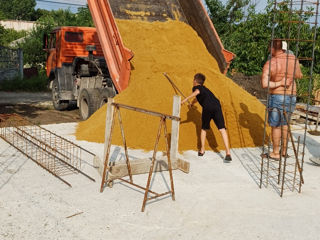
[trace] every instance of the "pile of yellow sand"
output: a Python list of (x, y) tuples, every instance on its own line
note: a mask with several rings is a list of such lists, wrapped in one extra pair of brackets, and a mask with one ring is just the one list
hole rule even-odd
[[(191, 94), (193, 77), (195, 73), (200, 72), (206, 75), (207, 79), (205, 85), (220, 99), (229, 135), (231, 148), (258, 146), (262, 145), (264, 121), (264, 106), (254, 97), (237, 85), (230, 79), (220, 73), (217, 62), (208, 52), (202, 40), (190, 26), (184, 23), (176, 21), (160, 22), (150, 22), (119, 20), (117, 22), (125, 45), (133, 51), (135, 55), (131, 62), (133, 66), (129, 86), (125, 91), (115, 97), (116, 102), (172, 115), (172, 101), (175, 91), (162, 73), (166, 71), (185, 96)], [(159, 123), (159, 118), (127, 110), (121, 110), (128, 147), (133, 148), (149, 150), (153, 149)], [(199, 135), (201, 128), (201, 106), (197, 104), (197, 109), (189, 110), (187, 105), (182, 106), (179, 143), (179, 150), (197, 150), (200, 143)], [(95, 142), (104, 142), (106, 105), (93, 114), (87, 121), (79, 123), (76, 133), (77, 139)], [(208, 134), (207, 150), (217, 151), (224, 148), (220, 134), (213, 122), (211, 122), (212, 130)], [(117, 124), (114, 131), (112, 144), (122, 145), (122, 138)], [(160, 149), (164, 149), (164, 141), (161, 140)], [(168, 125), (170, 131), (171, 121)]]

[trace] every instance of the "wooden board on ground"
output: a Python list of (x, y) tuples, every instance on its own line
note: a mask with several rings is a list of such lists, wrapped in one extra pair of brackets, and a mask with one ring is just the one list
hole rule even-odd
[[(291, 117), (292, 120), (296, 120), (300, 118), (304, 119), (305, 121), (306, 117), (306, 110), (300, 109), (298, 109), (294, 111)], [(318, 118), (318, 114), (313, 112), (309, 112), (308, 115), (308, 119), (309, 123), (308, 124), (316, 123), (316, 122)]]
[[(310, 112), (319, 113), (320, 111), (320, 106), (316, 105), (309, 105), (308, 110)], [(305, 110), (306, 112), (307, 108), (307, 104), (301, 103), (297, 103), (296, 105), (296, 109), (301, 110)]]
[[(151, 161), (151, 158), (147, 159), (137, 159), (130, 161), (130, 163), (132, 175), (143, 174), (145, 173), (149, 173)], [(128, 176), (128, 171), (126, 163), (121, 163), (117, 164), (113, 165), (115, 166), (110, 167), (110, 171), (109, 173), (108, 180), (111, 180), (126, 176)], [(176, 160), (171, 160), (172, 162), (172, 169), (175, 170), (177, 169), (182, 171), (186, 173), (189, 173), (190, 165), (190, 163), (184, 160), (180, 159), (174, 159)], [(167, 160), (168, 159), (164, 158), (162, 159), (157, 159), (155, 165), (155, 170), (153, 171), (168, 171)], [(102, 176), (104, 167), (103, 164), (102, 160), (100, 158), (96, 156), (93, 161), (93, 165), (96, 167), (98, 172), (99, 172), (100, 176)]]

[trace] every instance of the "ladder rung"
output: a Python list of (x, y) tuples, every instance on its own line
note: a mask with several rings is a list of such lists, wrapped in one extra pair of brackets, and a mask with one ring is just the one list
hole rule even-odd
[[(282, 21), (280, 22), (286, 23), (296, 23), (294, 24), (303, 23), (313, 25), (318, 24), (315, 22), (310, 22), (295, 20), (292, 20), (288, 21)], [(279, 22), (281, 21), (277, 21)]]
[(288, 38), (279, 38), (278, 40), (286, 41), (290, 41), (303, 42), (316, 42), (314, 40), (306, 39), (302, 39)]
[(313, 61), (313, 58), (305, 57), (298, 57), (299, 61)]
[[(307, 5), (308, 3), (314, 5), (318, 5), (320, 4), (316, 1), (310, 1), (306, 0), (302, 2), (305, 3)], [(281, 5), (289, 5), (288, 1), (279, 1), (281, 2), (276, 2), (276, 4)], [(300, 1), (296, 0), (298, 1), (291, 1), (290, 4), (295, 5), (301, 5), (301, 0)]]
[(313, 16), (320, 15), (320, 14), (315, 14), (318, 12), (314, 11), (310, 11), (296, 10), (288, 11), (284, 11), (280, 10), (282, 11), (276, 11), (279, 13), (283, 13), (281, 14), (286, 13), (294, 13), (301, 14), (303, 13), (308, 14), (312, 14)]

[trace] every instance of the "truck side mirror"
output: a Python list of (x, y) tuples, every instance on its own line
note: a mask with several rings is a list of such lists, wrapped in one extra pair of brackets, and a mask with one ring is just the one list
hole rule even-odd
[(45, 34), (43, 36), (43, 50), (47, 51), (48, 49), (48, 36), (49, 35)]

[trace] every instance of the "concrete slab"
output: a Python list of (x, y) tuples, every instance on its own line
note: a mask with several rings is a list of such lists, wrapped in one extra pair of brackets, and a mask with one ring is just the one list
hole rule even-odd
[[(99, 190), (101, 181), (99, 174), (92, 166), (92, 159), (87, 159), (82, 169), (97, 180), (94, 183), (79, 175), (66, 176), (74, 187), (70, 188), (23, 156), (5, 142), (0, 139), (0, 239), (127, 239), (233, 239), (267, 239), (314, 240), (319, 239), (320, 187), (320, 169), (309, 161), (310, 156), (320, 156), (320, 136), (306, 135), (306, 152), (304, 168), (305, 183), (301, 193), (286, 191), (283, 198), (280, 198), (278, 192), (271, 186), (258, 189), (261, 148), (232, 149), (233, 163), (223, 163), (223, 154), (207, 151), (203, 157), (198, 157), (196, 151), (187, 151), (178, 156), (190, 162), (190, 171), (188, 175), (180, 171), (174, 171), (173, 175), (176, 193), (176, 202), (167, 197), (147, 203), (144, 214), (140, 212), (144, 192), (116, 180), (112, 188), (105, 188), (102, 194)], [(73, 141), (102, 158), (103, 152), (103, 144), (76, 141), (73, 135), (77, 123), (46, 125), (45, 127)], [(152, 189), (160, 192), (167, 191), (170, 183), (168, 172), (155, 173), (152, 183)], [(113, 160), (124, 162), (124, 153), (122, 147), (112, 146)], [(151, 156), (150, 152), (129, 149), (129, 155), (133, 158), (147, 158)], [(143, 185), (147, 180), (147, 174), (133, 176), (136, 183)], [(303, 130), (294, 131), (294, 137), (303, 136)]]

